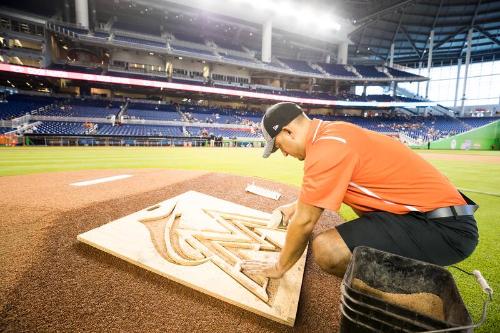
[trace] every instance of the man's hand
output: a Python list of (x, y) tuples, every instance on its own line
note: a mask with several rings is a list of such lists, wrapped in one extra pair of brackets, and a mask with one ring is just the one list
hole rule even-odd
[[(292, 202), (292, 203), (278, 207), (272, 212), (273, 216), (270, 227), (271, 226), (276, 228), (279, 226), (280, 222), (286, 227), (288, 226), (289, 222), (295, 213), (296, 209), (297, 203), (296, 201)], [(281, 218), (279, 218), (280, 216), (281, 214)]]
[(285, 210), (284, 217), (289, 219), (291, 216), (292, 220), (288, 227), (284, 244), (277, 259), (265, 261), (253, 261), (249, 260), (242, 263), (241, 267), (244, 272), (257, 275), (274, 278), (281, 278), (299, 259), (304, 252), (309, 238), (315, 225), (322, 213), (323, 209), (299, 201), (279, 208), (281, 211)]
[(255, 260), (246, 260), (242, 262), (241, 267), (244, 273), (266, 277), (278, 279), (282, 277), (285, 272), (279, 268), (278, 261), (276, 260), (263, 261)]

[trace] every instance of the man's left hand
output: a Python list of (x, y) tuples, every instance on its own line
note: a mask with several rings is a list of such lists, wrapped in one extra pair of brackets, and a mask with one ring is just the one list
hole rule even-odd
[(244, 273), (266, 277), (278, 279), (282, 277), (285, 272), (279, 268), (278, 260), (261, 261), (257, 260), (246, 260), (242, 262), (241, 267)]

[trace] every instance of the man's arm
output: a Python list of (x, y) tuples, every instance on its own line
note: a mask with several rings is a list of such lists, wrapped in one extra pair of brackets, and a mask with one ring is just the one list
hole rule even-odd
[(246, 272), (252, 274), (261, 275), (273, 278), (278, 278), (282, 277), (284, 273), (290, 269), (301, 256), (305, 249), (310, 235), (323, 210), (323, 209), (298, 201), (296, 211), (289, 225), (284, 246), (281, 251), (277, 261), (246, 261), (242, 263), (242, 269)]

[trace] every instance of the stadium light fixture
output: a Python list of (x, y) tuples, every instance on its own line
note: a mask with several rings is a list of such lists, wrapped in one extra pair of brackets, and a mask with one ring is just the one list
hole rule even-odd
[(275, 5), (272, 9), (274, 14), (278, 16), (284, 16), (293, 17), (299, 19), (300, 19), (300, 14), (297, 9), (297, 8), (293, 6), (290, 2), (286, 1), (283, 1), (283, 2), (276, 4)]
[(296, 3), (289, 0), (274, 1), (266, 0), (230, 0), (232, 1), (236, 1), (243, 4), (246, 4), (258, 10), (269, 12), (276, 17), (280, 17), (291, 18), (298, 21), (299, 25), (305, 27), (309, 26), (313, 29), (321, 28), (322, 31), (336, 30), (340, 30), (341, 26), (336, 21), (335, 16), (330, 13), (326, 14), (321, 10), (311, 7), (311, 5), (305, 4), (298, 2)]
[(304, 22), (310, 24), (314, 24), (315, 21), (318, 21), (317, 13), (310, 7), (303, 7), (303, 8), (299, 14), (298, 17), (300, 19)]
[(324, 30), (340, 30), (341, 27), (336, 18), (332, 15), (328, 13), (324, 13), (320, 15), (318, 20), (320, 27)]
[(246, 3), (252, 6), (257, 9), (270, 11), (274, 11), (276, 10), (276, 6), (275, 1), (263, 0), (234, 0), (241, 3)]

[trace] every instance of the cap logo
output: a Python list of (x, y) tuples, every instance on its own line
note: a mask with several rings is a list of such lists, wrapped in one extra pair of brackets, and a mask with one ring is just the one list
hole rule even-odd
[(276, 131), (278, 129), (279, 125), (277, 125), (279, 124), (275, 125), (271, 128), (274, 128), (272, 129)]

